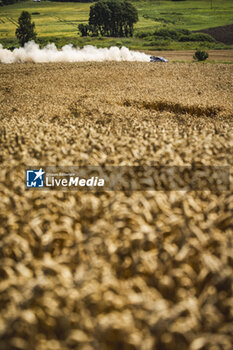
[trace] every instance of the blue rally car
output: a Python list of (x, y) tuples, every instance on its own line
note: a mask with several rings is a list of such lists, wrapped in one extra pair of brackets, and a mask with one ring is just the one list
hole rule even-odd
[(159, 56), (150, 56), (150, 62), (168, 62), (168, 60), (163, 57)]

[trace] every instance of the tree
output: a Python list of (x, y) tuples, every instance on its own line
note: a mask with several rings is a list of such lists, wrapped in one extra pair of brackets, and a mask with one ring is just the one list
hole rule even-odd
[(89, 25), (96, 29), (102, 36), (105, 35), (109, 34), (109, 32), (111, 24), (111, 12), (108, 5), (106, 1), (98, 1), (96, 4), (90, 7), (89, 21)]
[(35, 27), (35, 23), (33, 22), (31, 22), (31, 14), (26, 11), (22, 11), (22, 12), (18, 20), (18, 26), (15, 33), (18, 40), (21, 46), (24, 46), (25, 43), (36, 38), (36, 33), (34, 29)]
[(115, 37), (132, 36), (133, 34), (133, 26), (138, 20), (138, 14), (136, 9), (129, 1), (125, 0), (101, 0), (96, 3), (90, 7), (89, 21), (89, 25), (99, 34), (103, 36), (111, 36)]
[(78, 27), (78, 29), (81, 34), (81, 36), (87, 36), (88, 34), (89, 27), (88, 24), (79, 24)]
[(196, 60), (201, 61), (205, 61), (209, 56), (207, 52), (203, 51), (197, 50), (194, 55), (193, 58)]
[(124, 28), (126, 36), (128, 36), (128, 34), (131, 36), (133, 36), (133, 24), (137, 22), (138, 20), (138, 14), (136, 9), (128, 0), (124, 1), (124, 9), (123, 7), (124, 14), (123, 19), (124, 17)]

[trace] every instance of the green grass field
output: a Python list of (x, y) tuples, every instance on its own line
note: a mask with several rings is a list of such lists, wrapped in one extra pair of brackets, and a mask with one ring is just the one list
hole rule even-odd
[[(70, 42), (75, 45), (82, 46), (88, 43), (99, 46), (126, 45), (131, 48), (138, 49), (193, 49), (197, 47), (219, 49), (228, 47), (226, 45), (217, 43), (205, 43), (187, 42), (183, 43), (163, 40), (162, 41), (150, 42), (136, 37), (132, 38), (79, 38), (77, 32), (77, 26), (81, 23), (87, 23), (89, 15), (89, 10), (90, 4), (84, 3), (64, 3), (44, 1), (45, 2), (35, 2), (29, 0), (25, 2), (7, 6), (0, 7), (0, 43), (6, 46), (16, 44), (15, 31), (18, 18), (22, 10), (26, 10), (32, 14), (32, 18), (35, 23), (39, 43), (44, 44), (48, 42), (54, 41), (59, 47)], [(233, 23), (233, 0), (213, 0), (213, 9), (211, 9), (211, 0), (203, 0), (181, 1), (179, 2), (158, 0), (156, 1), (139, 1), (133, 2), (138, 10), (139, 16), (139, 21), (135, 27), (135, 34), (145, 31), (152, 31), (158, 28), (183, 28), (191, 30), (196, 30)]]
[(153, 26), (159, 26), (163, 25), (168, 26), (178, 26), (179, 28), (183, 28), (191, 30), (198, 30), (212, 27), (225, 25), (233, 23), (233, 0), (213, 0), (213, 9), (211, 9), (211, 0), (189, 0), (185, 1), (146, 1), (134, 2), (138, 10), (140, 17), (139, 27), (147, 27), (147, 20), (153, 20)]

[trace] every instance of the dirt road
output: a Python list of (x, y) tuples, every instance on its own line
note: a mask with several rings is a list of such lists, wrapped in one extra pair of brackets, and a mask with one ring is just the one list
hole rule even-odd
[[(191, 61), (193, 60), (194, 50), (189, 50), (185, 51), (146, 51), (146, 53), (157, 56), (162, 56), (170, 60), (175, 61), (175, 60), (182, 61)], [(226, 62), (233, 62), (233, 50), (208, 50), (209, 57), (208, 59), (209, 61)]]

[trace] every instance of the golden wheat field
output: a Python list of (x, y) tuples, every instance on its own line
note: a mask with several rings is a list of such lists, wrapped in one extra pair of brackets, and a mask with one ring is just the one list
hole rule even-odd
[(233, 338), (233, 254), (233, 198), (232, 185), (230, 191), (192, 191), (78, 192), (38, 191), (25, 189), (25, 166), (38, 167), (46, 165), (159, 165), (189, 165), (193, 162), (205, 165), (228, 165), (232, 175), (233, 159), (233, 65), (182, 63), (156, 64), (149, 63), (104, 62), (100, 63), (0, 64), (0, 164), (0, 223), (0, 350), (223, 350), (232, 350)]

